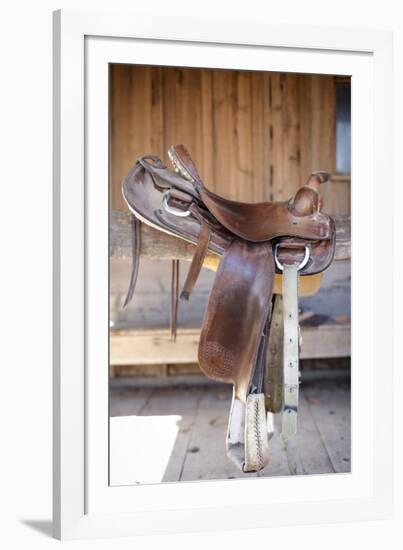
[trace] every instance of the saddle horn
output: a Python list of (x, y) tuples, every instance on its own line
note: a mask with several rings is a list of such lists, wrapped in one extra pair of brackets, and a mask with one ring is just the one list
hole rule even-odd
[(319, 186), (330, 180), (330, 173), (323, 171), (318, 171), (312, 173), (304, 186), (299, 189), (293, 199), (290, 205), (290, 210), (294, 216), (300, 217), (312, 214), (322, 211), (323, 200), (319, 193)]

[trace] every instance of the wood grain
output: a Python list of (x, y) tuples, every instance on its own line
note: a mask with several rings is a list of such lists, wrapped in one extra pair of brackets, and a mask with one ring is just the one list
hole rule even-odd
[[(149, 153), (155, 154), (167, 162), (167, 148), (174, 143), (184, 143), (189, 149), (207, 186), (229, 198), (247, 201), (276, 200), (287, 199), (307, 178), (312, 171), (320, 169), (335, 172), (335, 80), (334, 76), (224, 70), (126, 65), (112, 65), (110, 71), (110, 187), (111, 209), (124, 209), (120, 190), (121, 182), (137, 158)], [(350, 213), (350, 180), (337, 178), (323, 189), (327, 213), (345, 215)]]
[[(175, 385), (168, 387), (143, 388), (112, 385), (110, 393), (111, 420), (110, 425), (111, 440), (110, 483), (116, 485), (239, 478), (253, 478), (257, 474), (244, 474), (237, 469), (225, 454), (225, 443), (228, 415), (232, 393), (230, 386), (216, 383), (207, 386)], [(292, 464), (289, 468), (289, 460), (278, 430), (279, 418), (275, 418), (275, 435), (270, 441), (270, 463), (260, 474), (264, 476), (292, 475), (296, 473), (321, 474), (350, 471), (350, 411), (349, 404), (350, 392), (348, 380), (341, 382), (335, 379), (331, 382), (322, 381), (302, 384), (297, 436), (294, 440), (295, 460), (300, 466), (296, 472)], [(153, 457), (152, 448), (159, 459), (163, 461), (164, 468), (153, 469), (149, 461), (139, 461), (139, 447), (133, 441), (131, 426), (143, 425), (142, 450), (148, 442), (147, 452)], [(172, 416), (178, 429), (172, 445), (167, 447), (161, 430), (162, 420)], [(150, 424), (148, 418), (160, 417), (161, 423)], [(155, 430), (150, 436), (148, 429)]]
[(161, 71), (160, 67), (130, 66), (113, 64), (110, 69), (110, 195), (111, 207), (117, 209), (124, 209), (125, 205), (121, 193), (121, 183), (124, 178), (138, 157), (151, 153), (160, 155), (164, 152)]
[[(151, 259), (170, 259), (191, 260), (195, 249), (195, 245), (155, 229), (143, 223), (141, 226), (141, 256)], [(117, 211), (110, 212), (110, 220), (109, 231), (110, 259), (130, 259), (132, 254), (131, 233), (131, 215), (129, 212)], [(350, 256), (350, 218), (347, 216), (334, 216), (336, 227), (336, 247), (335, 260), (348, 259)], [(215, 264), (217, 256), (209, 252), (205, 262), (207, 266), (211, 263)]]
[[(169, 329), (135, 330), (115, 330), (110, 332), (110, 365), (156, 365), (162, 362), (166, 364), (197, 363), (197, 356), (200, 333), (200, 329), (182, 328), (178, 331), (177, 340), (173, 343)], [(350, 344), (350, 324), (330, 324), (317, 326), (301, 326), (302, 344), (300, 358), (305, 359), (340, 357), (349, 357), (351, 353)]]

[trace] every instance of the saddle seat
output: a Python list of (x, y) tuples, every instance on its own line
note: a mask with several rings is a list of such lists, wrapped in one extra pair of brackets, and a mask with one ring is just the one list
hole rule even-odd
[(222, 225), (232, 233), (243, 239), (253, 242), (264, 242), (283, 236), (296, 237), (315, 240), (330, 239), (332, 232), (331, 223), (328, 216), (324, 215), (320, 212), (321, 205), (317, 187), (329, 179), (329, 174), (322, 172), (312, 174), (305, 186), (299, 189), (292, 200), (281, 202), (270, 202), (250, 203), (234, 201), (216, 194), (205, 187), (187, 150), (183, 145), (171, 146), (168, 152), (170, 158), (177, 171), (186, 179), (191, 182), (204, 205)]

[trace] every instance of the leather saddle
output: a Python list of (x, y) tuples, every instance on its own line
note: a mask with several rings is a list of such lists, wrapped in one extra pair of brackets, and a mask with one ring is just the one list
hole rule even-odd
[[(335, 247), (335, 227), (332, 218), (322, 212), (322, 201), (317, 189), (330, 177), (326, 172), (315, 172), (288, 202), (241, 203), (221, 197), (206, 188), (187, 149), (182, 144), (170, 148), (168, 152), (174, 170), (168, 169), (159, 158), (151, 155), (139, 159), (123, 182), (122, 190), (124, 198), (133, 216), (133, 268), (125, 306), (133, 296), (137, 276), (140, 245), (139, 223), (143, 223), (197, 245), (180, 298), (188, 301), (208, 251), (220, 258), (201, 329), (198, 356), (200, 369), (210, 378), (233, 385), (233, 395), (226, 441), (228, 456), (245, 472), (261, 471), (269, 460), (269, 440), (272, 434), (272, 414), (282, 412), (282, 435), (286, 441), (296, 433), (298, 403), (300, 338), (298, 320), (298, 277), (307, 277), (324, 271), (332, 263)], [(173, 331), (175, 334), (178, 288), (178, 264), (174, 261)], [(274, 274), (282, 275), (281, 293), (273, 295)]]

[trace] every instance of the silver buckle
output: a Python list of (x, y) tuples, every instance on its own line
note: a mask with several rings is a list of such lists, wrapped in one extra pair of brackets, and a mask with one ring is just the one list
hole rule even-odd
[(165, 211), (175, 216), (180, 217), (187, 217), (192, 213), (188, 210), (184, 211), (177, 208), (170, 207), (168, 203), (169, 193), (170, 195), (170, 189), (169, 189), (163, 193), (162, 202), (162, 206)]
[[(310, 254), (310, 250), (308, 245), (305, 244), (305, 253), (304, 257), (298, 266), (298, 271), (302, 270), (306, 265), (309, 259)], [(274, 253), (274, 257), (275, 263), (277, 267), (280, 271), (284, 271), (284, 267), (280, 262), (278, 258), (278, 249), (281, 244), (282, 243), (277, 243), (275, 247)]]

